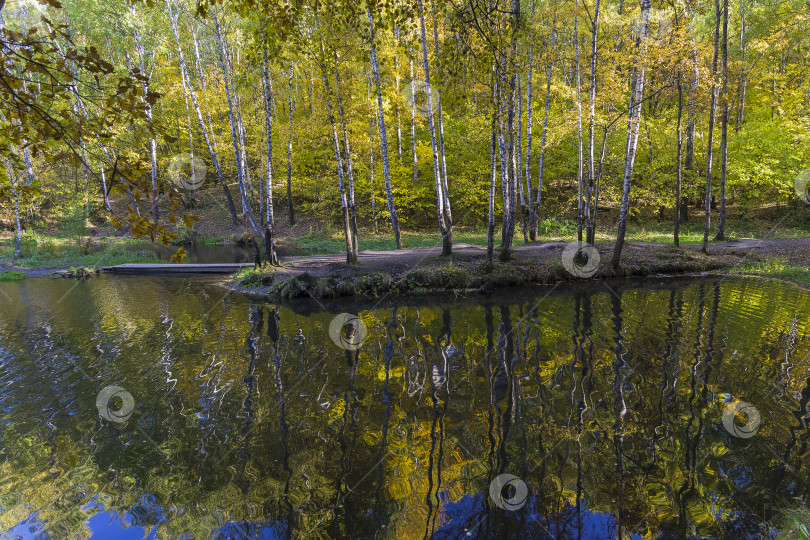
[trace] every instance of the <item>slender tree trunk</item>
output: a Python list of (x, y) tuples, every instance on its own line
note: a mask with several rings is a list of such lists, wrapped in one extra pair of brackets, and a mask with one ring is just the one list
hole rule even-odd
[[(197, 69), (197, 73), (200, 80), (200, 85), (204, 95), (207, 93), (207, 87), (205, 74), (202, 67), (204, 63), (201, 56), (195, 27), (193, 23), (189, 25), (190, 27), (194, 48), (195, 60)], [(218, 146), (217, 135), (213, 125), (210, 109), (207, 105), (205, 111), (208, 124), (208, 129), (211, 136), (212, 146), (215, 152)], [(189, 88), (191, 88), (191, 80), (189, 75), (187, 72), (187, 78), (189, 81)], [(220, 121), (224, 120), (220, 112), (219, 117)], [(228, 195), (230, 195), (230, 191), (228, 191)]]
[[(518, 184), (517, 173), (515, 129), (516, 62), (517, 46), (517, 35), (520, 24), (520, 0), (513, 0), (510, 9), (510, 23), (512, 30), (508, 58), (502, 54), (501, 81), (503, 85), (502, 92), (506, 92), (507, 100), (506, 108), (507, 112), (507, 120), (505, 132), (508, 136), (507, 157), (505, 176), (508, 180), (508, 186), (506, 190), (508, 194), (508, 209), (504, 208), (504, 219), (502, 237), (502, 248), (498, 258), (504, 261), (511, 259), (515, 223), (515, 213), (517, 205)], [(503, 127), (503, 119), (500, 123)]]
[(367, 5), (367, 14), (371, 31), (371, 60), (375, 83), (375, 91), (377, 99), (378, 113), (378, 121), (381, 145), (381, 150), (387, 203), (395, 239), (397, 249), (402, 249), (402, 244), (400, 234), (399, 223), (393, 197), (388, 156), (388, 146), (384, 115), (379, 69), (376, 50), (374, 24), (370, 9)]
[(400, 163), (402, 159), (402, 140), (401, 117), (400, 110), (401, 92), (399, 62), (399, 44), (400, 46), (399, 30), (397, 26), (394, 26), (395, 50), (394, 65), (395, 83), (397, 95), (395, 103), (397, 126), (397, 149)]
[[(537, 193), (534, 212), (535, 220), (532, 228), (533, 240), (537, 239), (539, 224), (539, 212), (542, 193), (544, 174), (545, 155), (548, 123), (551, 100), (551, 90), (553, 61), (549, 52), (549, 59), (546, 71), (546, 90), (543, 128), (541, 132), (541, 142), (539, 167)], [(553, 16), (551, 39), (551, 46), (550, 50), (553, 50), (556, 44), (556, 28), (557, 12), (555, 7), (554, 18)]]
[[(578, 16), (574, 15), (574, 36), (575, 58), (575, 75), (576, 95), (578, 156), (577, 169), (577, 191), (578, 195), (577, 204), (577, 238), (580, 243), (583, 239), (582, 231), (583, 227), (583, 149), (582, 122), (581, 87), (580, 53), (578, 27)], [(575, 0), (574, 7), (575, 13), (578, 6), (578, 0)]]
[(495, 68), (495, 63), (493, 63), (492, 72), (492, 104), (493, 108), (491, 130), (491, 145), (490, 168), (488, 208), (488, 242), (487, 247), (488, 261), (491, 267), (493, 263), (494, 255), (495, 209), (496, 158), (495, 153), (498, 128), (499, 107), (497, 93), (497, 74)]
[(372, 115), (369, 119), (370, 130), (369, 137), (370, 147), (369, 145), (370, 171), (371, 197), (371, 206), (374, 230), (375, 235), (378, 234), (378, 230), (376, 210), (376, 195), (374, 173), (374, 118)]
[(415, 116), (416, 102), (415, 79), (414, 65), (413, 60), (410, 60), (411, 84), (410, 82), (411, 100), (411, 145), (413, 165), (413, 186), (417, 186), (418, 176), (418, 162), (416, 150), (416, 125)]
[(219, 24), (216, 14), (212, 12), (218, 44), (218, 48), (224, 83), (226, 91), (226, 98), (228, 102), (230, 124), (234, 150), (234, 155), (237, 171), (237, 176), (242, 203), (244, 215), (257, 236), (262, 237), (262, 230), (256, 222), (250, 205), (247, 196), (245, 183), (244, 172), (242, 165), (239, 138), (237, 132), (237, 125), (234, 113), (234, 107), (230, 89), (229, 79), (224, 52), (224, 46)]
[(332, 133), (334, 152), (335, 150), (338, 173), (338, 179), (343, 217), (344, 231), (346, 242), (347, 264), (357, 264), (357, 254), (354, 250), (355, 243), (352, 238), (353, 232), (350, 221), (349, 208), (345, 186), (344, 177), (343, 159), (337, 125), (335, 119), (330, 87), (327, 69), (325, 63), (323, 44), (319, 45), (321, 55), (320, 66), (324, 85), (327, 108), (327, 112), (330, 122)]
[(746, 97), (747, 77), (747, 49), (745, 45), (746, 16), (745, 7), (745, 0), (740, 0), (740, 39), (739, 43), (742, 60), (740, 68), (740, 76), (738, 84), (737, 97), (738, 101), (737, 105), (736, 124), (735, 128), (738, 130), (742, 123), (743, 123)]
[(273, 198), (273, 161), (272, 142), (273, 138), (272, 131), (272, 89), (268, 66), (268, 56), (266, 46), (263, 50), (263, 75), (265, 106), (266, 150), (266, 184), (265, 193), (266, 201), (265, 205), (266, 209), (265, 230), (265, 247), (266, 251), (265, 258), (266, 262), (275, 266), (279, 263), (275, 247), (274, 228), (275, 228)]
[(12, 263), (15, 264), (19, 256), (21, 248), (21, 224), (19, 214), (19, 196), (13, 168), (10, 159), (6, 159), (6, 164), (9, 177), (10, 185), (12, 189), (12, 197), (14, 206), (15, 224), (16, 239), (15, 246), (15, 250)]
[(601, 147), (600, 157), (597, 168), (593, 201), (593, 225), (591, 229), (591, 236), (587, 239), (588, 243), (593, 244), (595, 241), (596, 217), (598, 214), (598, 204), (600, 192), (600, 187), (604, 161), (606, 153), (607, 141), (610, 127), (606, 125), (603, 137)]
[(532, 130), (532, 111), (533, 107), (532, 100), (533, 66), (533, 53), (534, 37), (533, 28), (535, 12), (535, 0), (531, 1), (531, 20), (529, 28), (528, 64), (526, 102), (526, 143), (525, 166), (526, 194), (528, 209), (528, 226), (524, 221), (524, 231), (528, 228), (528, 233), (529, 241), (534, 241), (536, 236), (535, 231), (537, 218), (536, 213), (536, 208), (532, 201), (531, 160)]
[(719, 0), (715, 0), (715, 10), (716, 18), (714, 42), (714, 51), (712, 65), (711, 100), (709, 119), (707, 149), (706, 184), (705, 216), (702, 249), (704, 253), (708, 253), (708, 243), (710, 223), (711, 201), (711, 197), (713, 146), (713, 136), (715, 120), (717, 93), (716, 82), (719, 46), (719, 42), (721, 15)]
[(188, 100), (188, 96), (187, 81), (184, 70), (181, 69), (181, 80), (183, 88), (184, 102), (187, 115), (187, 122), (189, 145), (189, 150), (191, 169), (191, 177), (196, 178), (196, 167), (194, 155), (193, 131)]
[[(153, 223), (157, 228), (159, 217), (158, 198), (159, 194), (157, 176), (157, 144), (155, 138), (150, 133), (150, 150), (151, 172), (152, 198), (152, 209)], [(140, 71), (141, 75), (146, 78), (147, 74), (144, 61), (145, 52), (141, 42), (139, 33), (136, 28), (133, 33), (136, 50), (138, 55)], [(142, 81), (142, 90), (145, 109), (148, 124), (152, 127), (153, 121), (152, 108), (149, 102), (149, 97), (148, 78)]]
[(175, 39), (175, 43), (178, 51), (178, 57), (181, 69), (184, 73), (186, 79), (189, 83), (189, 91), (197, 118), (213, 164), (226, 197), (229, 212), (234, 226), (239, 224), (232, 198), (218, 161), (215, 150), (209, 138), (208, 134), (199, 105), (197, 101), (185, 62), (180, 43), (179, 31), (177, 25), (177, 17), (173, 14), (170, 0), (166, 0), (167, 7), (169, 16)]
[(521, 219), (521, 228), (524, 239), (524, 243), (529, 243), (528, 235), (526, 202), (522, 174), (523, 170), (522, 161), (523, 150), (522, 143), (522, 116), (521, 95), (522, 95), (519, 76), (515, 76), (517, 85), (516, 91), (517, 113), (517, 145), (515, 153), (515, 159), (517, 163), (516, 170), (516, 174), (519, 191)]
[(723, 32), (722, 55), (722, 88), (721, 92), (723, 107), (723, 112), (721, 130), (721, 174), (720, 197), (720, 213), (717, 233), (714, 239), (720, 241), (725, 239), (726, 211), (726, 187), (728, 154), (727, 141), (727, 137), (729, 114), (728, 94), (727, 90), (728, 82), (728, 0), (724, 0), (723, 5)]
[[(293, 76), (294, 72), (292, 63), (291, 61), (288, 82), (288, 133), (287, 156), (287, 201), (289, 220), (290, 225), (295, 225), (295, 217), (292, 196), (291, 180), (293, 127), (293, 111), (292, 98)], [(310, 107), (312, 107), (312, 101), (310, 96)]]
[[(250, 175), (250, 171), (249, 162), (247, 156), (247, 146), (248, 146), (246, 130), (241, 112), (241, 100), (235, 92), (235, 108), (237, 116), (237, 126), (240, 143), (240, 156), (242, 168), (245, 180), (247, 197), (245, 202), (252, 210), (252, 205), (254, 198), (254, 190)], [(259, 212), (261, 217), (261, 199), (260, 197)]]
[[(443, 110), (439, 92), (435, 91), (435, 100), (437, 108), (437, 126), (438, 130), (441, 171), (442, 192), (444, 199), (443, 207), (445, 219), (445, 225), (450, 239), (449, 241), (452, 245), (452, 235), (453, 231), (451, 207), (449, 196), (449, 183), (447, 175), (445, 145), (443, 122)], [(438, 88), (440, 73), (438, 31), (436, 15), (436, 11), (433, 0), (431, 0), (431, 9), (433, 25), (433, 34), (436, 68), (436, 85)], [(433, 89), (426, 77), (426, 84), (429, 92), (433, 94)]]
[(678, 103), (676, 129), (676, 135), (677, 139), (676, 146), (676, 184), (675, 199), (674, 222), (674, 245), (679, 247), (680, 208), (681, 202), (682, 172), (682, 148), (683, 144), (682, 135), (683, 90), (682, 87), (682, 76), (680, 68), (677, 75)]
[(686, 136), (686, 146), (684, 164), (685, 170), (690, 171), (694, 170), (694, 138), (696, 123), (696, 117), (695, 112), (696, 106), (694, 92), (690, 90), (688, 93), (687, 108), (688, 113), (687, 117)]
[(625, 236), (627, 216), (629, 208), (629, 200), (640, 125), (640, 115), (642, 104), (645, 81), (645, 69), (648, 27), (650, 11), (650, 0), (642, 0), (641, 11), (641, 21), (637, 30), (636, 65), (630, 103), (630, 116), (628, 128), (627, 147), (624, 170), (623, 190), (619, 220), (618, 232), (612, 260), (612, 266), (614, 271), (618, 269)]
[[(76, 114), (80, 111), (85, 119), (90, 118), (77, 88), (77, 78), (74, 67), (71, 67), (71, 85), (76, 96), (76, 100), (73, 107)], [(102, 164), (100, 167), (100, 173), (102, 184), (102, 192), (105, 205), (110, 215), (113, 216), (113, 211), (109, 201), (108, 192), (106, 181), (105, 170)], [(86, 147), (83, 139), (79, 141), (81, 151), (83, 175), (84, 175), (85, 186), (88, 186), (88, 172), (86, 162)], [(132, 201), (133, 211), (140, 218), (140, 213), (129, 188), (125, 189)], [(62, 48), (57, 40), (56, 45), (63, 58), (67, 59)], [(101, 144), (102, 147), (109, 160), (110, 157), (105, 146)]]
[(496, 84), (498, 127), (498, 146), (500, 163), (501, 181), (502, 211), (501, 242), (501, 249), (509, 243), (508, 233), (509, 229), (509, 217), (513, 211), (510, 194), (510, 182), (509, 177), (510, 169), (506, 138), (507, 129), (504, 122), (507, 115), (505, 101), (503, 94), (506, 83), (505, 67), (507, 64), (504, 55), (500, 54), (500, 62), (496, 63)]
[(335, 73), (335, 92), (342, 131), (344, 144), (344, 162), (346, 166), (346, 178), (348, 182), (349, 193), (349, 211), (350, 223), (352, 231), (352, 251), (356, 256), (358, 249), (358, 232), (356, 214), (354, 180), (354, 173), (345, 115), (342, 103), (341, 76), (338, 67), (336, 50), (333, 48), (333, 57)]
[(600, 0), (595, 0), (594, 12), (591, 30), (592, 30), (589, 85), (590, 85), (589, 114), (588, 157), (588, 179), (586, 195), (586, 241), (592, 244), (595, 238), (596, 218), (595, 208), (592, 211), (592, 197), (594, 192), (595, 176), (594, 152), (595, 122), (596, 82), (597, 52), (597, 43), (600, 12)]
[(440, 165), (440, 158), (433, 112), (433, 93), (430, 89), (430, 72), (428, 60), (426, 35), (424, 18), (423, 1), (418, 0), (418, 8), (420, 23), (422, 51), (426, 90), (428, 124), (431, 136), (435, 185), (437, 197), (437, 216), (443, 244), (442, 255), (449, 256), (452, 252), (452, 230), (446, 220), (447, 216), (444, 206), (446, 201), (443, 192), (442, 172)]

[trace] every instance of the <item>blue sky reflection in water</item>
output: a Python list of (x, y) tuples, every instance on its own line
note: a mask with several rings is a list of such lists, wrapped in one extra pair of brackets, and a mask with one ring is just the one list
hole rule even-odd
[[(1, 283), (0, 336), (0, 529), (10, 538), (285, 538), (289, 537), (488, 538), (757, 538), (775, 535), (770, 527), (785, 509), (800, 507), (808, 497), (808, 375), (810, 294), (795, 287), (761, 280), (660, 280), (581, 283), (563, 287), (508, 290), (485, 296), (329, 301), (322, 307), (311, 301), (281, 305), (253, 302), (198, 280), (102, 277), (85, 281), (35, 280)], [(358, 351), (342, 350), (329, 338), (329, 325), (336, 314), (357, 313), (369, 331)], [(136, 401), (132, 417), (121, 423), (104, 420), (96, 407), (96, 395), (110, 384), (126, 389)], [(488, 495), (491, 481), (505, 472), (524, 480), (530, 494), (517, 511), (505, 511)], [(750, 437), (736, 435), (724, 426), (724, 415), (742, 401), (756, 408), (758, 424)], [(754, 418), (737, 414), (730, 425), (744, 425)]]

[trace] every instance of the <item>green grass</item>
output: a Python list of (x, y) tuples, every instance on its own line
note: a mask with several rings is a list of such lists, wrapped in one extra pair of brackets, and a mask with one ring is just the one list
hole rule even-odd
[(798, 508), (786, 511), (783, 515), (776, 540), (810, 540), (810, 510), (803, 508)]
[(13, 281), (20, 280), (25, 278), (25, 272), (9, 271), (2, 271), (0, 274), (0, 282), (5, 281)]
[(780, 259), (773, 259), (764, 262), (756, 263), (743, 266), (737, 268), (732, 271), (733, 273), (749, 275), (755, 275), (783, 280), (798, 284), (806, 287), (810, 287), (810, 268), (791, 265)]
[[(283, 238), (277, 243), (284, 254), (291, 255), (320, 255), (345, 251), (345, 242), (342, 231), (331, 227), (325, 231), (311, 232), (297, 238)], [(783, 226), (774, 231), (772, 223), (729, 220), (727, 227), (727, 236), (734, 239), (791, 238), (807, 236), (808, 232), (799, 228)], [(628, 224), (627, 241), (647, 242), (669, 244), (673, 242), (672, 223), (645, 223), (641, 224)], [(569, 221), (563, 221), (549, 218), (540, 223), (538, 242), (570, 241), (576, 237), (576, 223)], [(374, 234), (371, 230), (360, 229), (359, 234), (359, 250), (394, 250), (396, 246), (391, 233)], [(438, 232), (402, 231), (401, 236), (403, 248), (420, 248), (441, 246), (441, 237)], [(487, 230), (480, 228), (468, 228), (455, 226), (453, 242), (482, 246), (487, 246)], [(681, 225), (679, 236), (681, 245), (700, 245), (703, 240), (703, 222), (694, 219), (688, 223)], [(597, 242), (611, 242), (615, 240), (616, 229), (597, 230)], [(517, 230), (513, 241), (517, 247), (524, 244), (522, 232)], [(496, 244), (500, 243), (500, 227), (495, 230)], [(716, 234), (716, 228), (711, 228), (709, 237), (711, 242)]]
[[(133, 251), (126, 249), (125, 242), (120, 243), (95, 245), (74, 242), (61, 244), (44, 242), (40, 244), (25, 243), (22, 247), (20, 255), (16, 262), (16, 266), (23, 268), (64, 268), (68, 267), (93, 268), (129, 263), (147, 262), (152, 263), (162, 262), (149, 250)], [(14, 247), (3, 241), (0, 251), (0, 263), (12, 263)]]

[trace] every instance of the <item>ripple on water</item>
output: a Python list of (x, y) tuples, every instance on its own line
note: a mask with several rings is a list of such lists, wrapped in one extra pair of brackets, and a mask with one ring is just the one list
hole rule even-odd
[[(314, 312), (303, 303), (283, 307), (256, 303), (193, 280), (101, 277), (89, 281), (33, 280), (0, 283), (9, 300), (0, 313), (0, 531), (44, 528), (54, 538), (139, 527), (168, 538), (263, 535), (445, 537), (473, 532), (481, 537), (500, 536), (505, 530), (605, 538), (616, 531), (716, 536), (726, 531), (756, 531), (808, 493), (807, 423), (810, 294), (791, 286), (750, 279), (596, 283), (498, 292), (487, 297), (437, 298), (420, 305), (352, 305), (368, 327), (369, 336), (357, 353), (337, 348), (328, 335), (329, 323), (345, 306)], [(503, 512), (489, 498), (489, 482), (506, 471), (519, 477), (530, 489), (526, 504), (516, 512)], [(96, 407), (96, 396), (107, 385), (117, 385), (133, 395), (134, 409), (125, 423), (104, 420)], [(722, 414), (735, 399), (749, 402), (762, 416), (755, 436), (741, 439), (725, 427)]]

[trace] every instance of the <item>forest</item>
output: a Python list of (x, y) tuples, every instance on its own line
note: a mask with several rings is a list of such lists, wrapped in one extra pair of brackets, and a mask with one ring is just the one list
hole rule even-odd
[(807, 204), (810, 110), (810, 2), (752, 0), (604, 2), (600, 0), (404, 0), (349, 2), (239, 0), (235, 1), (9, 0), (0, 2), (0, 108), (2, 168), (0, 174), (3, 226), (16, 232), (16, 259), (23, 231), (59, 227), (55, 215), (82, 231), (107, 225), (166, 246), (194, 235), (195, 222), (216, 217), (215, 229), (238, 230), (268, 247), (267, 259), (275, 263), (275, 231), (312, 216), (342, 232), (348, 263), (356, 262), (361, 236), (386, 235), (398, 249), (406, 231), (428, 231), (440, 239), (444, 256), (453, 252), (454, 229), (486, 230), (489, 258), (509, 259), (516, 242), (530, 243), (559, 228), (592, 245), (599, 230), (615, 240), (611, 264), (618, 267), (627, 230), (643, 220), (665, 222), (675, 246), (684, 222), (701, 229), (704, 253), (712, 240), (730, 237), (729, 223), (765, 210), (776, 231), (785, 212)]
[(810, 539), (810, 0), (0, 0), (0, 538), (369, 538)]

